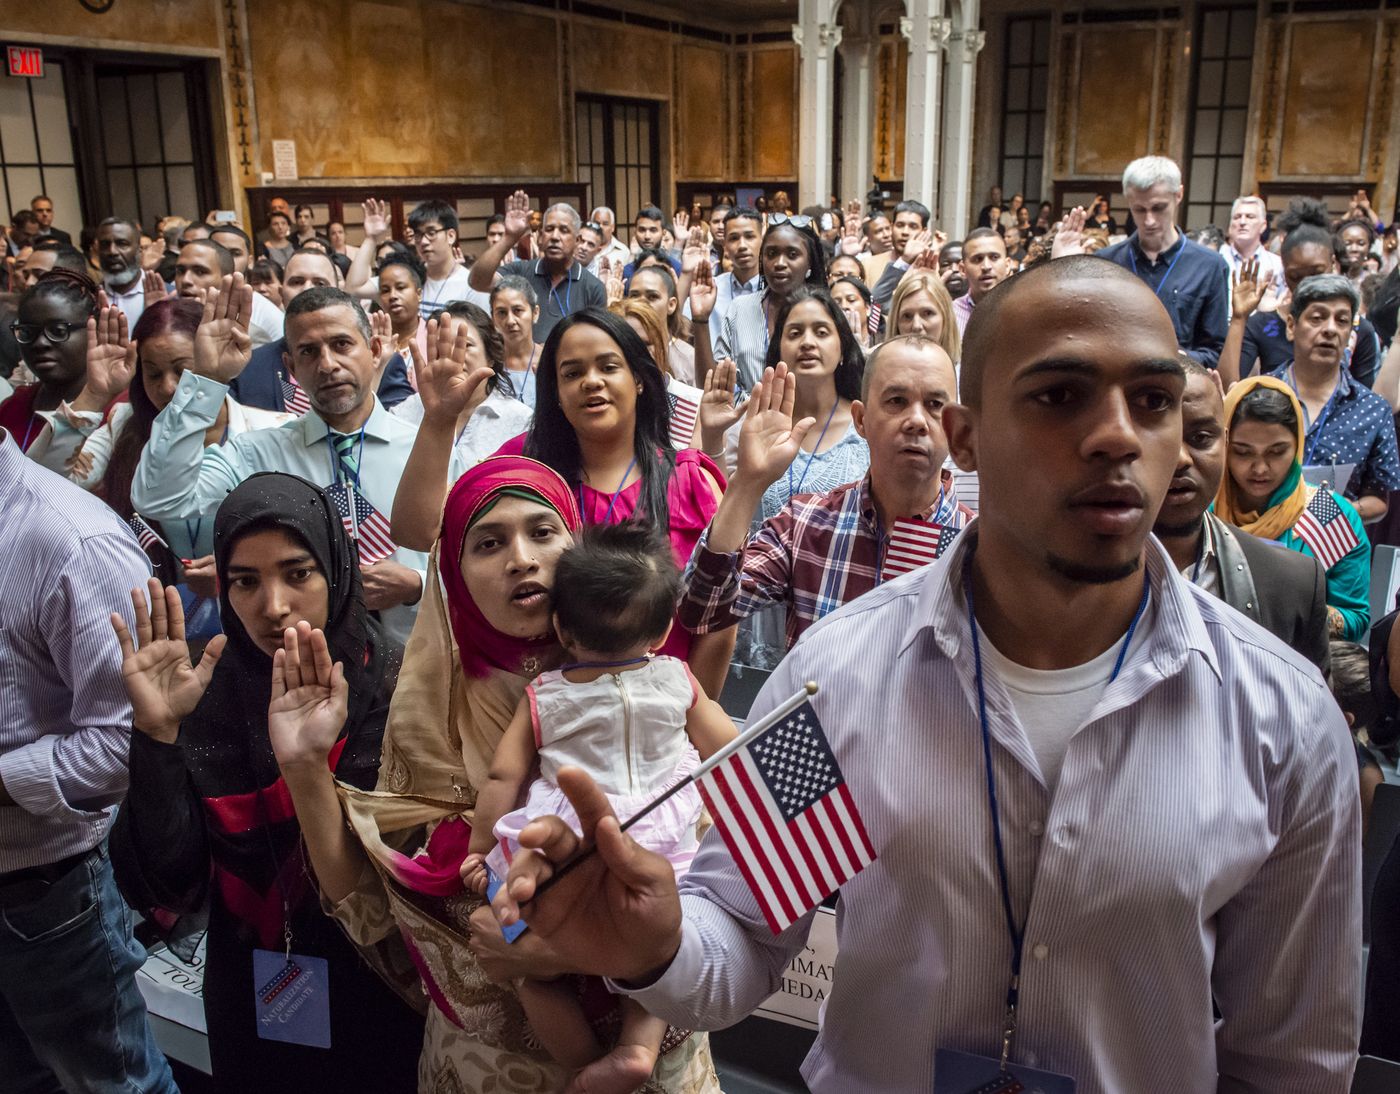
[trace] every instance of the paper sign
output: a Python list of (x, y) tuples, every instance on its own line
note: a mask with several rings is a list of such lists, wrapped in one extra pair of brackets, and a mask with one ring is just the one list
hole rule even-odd
[(278, 180), (294, 180), (298, 178), (296, 151), (296, 144), (294, 140), (273, 140), (274, 178)]
[(154, 944), (147, 949), (147, 960), (137, 973), (136, 980), (150, 1013), (201, 1033), (206, 1031), (203, 995), (205, 941), (201, 940), (191, 963), (186, 963), (169, 950), (164, 943)]
[(805, 947), (789, 964), (783, 975), (780, 988), (755, 1011), (758, 1016), (813, 1030), (819, 1029), (821, 1013), (831, 989), (837, 952), (834, 909), (822, 907), (817, 910)]
[(328, 966), (324, 959), (294, 953), (287, 956), (281, 952), (255, 949), (253, 953), (253, 973), (257, 1035), (263, 1039), (327, 1049), (331, 1048)]

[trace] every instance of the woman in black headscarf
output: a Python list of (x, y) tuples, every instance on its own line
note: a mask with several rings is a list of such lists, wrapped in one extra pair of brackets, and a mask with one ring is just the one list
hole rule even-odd
[[(252, 476), (226, 497), (215, 518), (214, 551), (224, 636), (212, 639), (199, 665), (190, 665), (178, 592), (151, 580), (149, 614), (143, 590), (133, 590), (138, 641), (113, 617), (124, 655), (123, 676), (133, 707), (129, 794), (112, 833), (113, 858), (123, 893), (134, 908), (189, 913), (209, 904), (204, 1000), (215, 1083), (221, 1089), (243, 1089), (256, 1077), (297, 1091), (413, 1090), (423, 1019), (384, 987), (320, 907), (291, 801), (270, 748), (267, 723), (273, 659), (286, 631), (303, 620), (322, 631), (350, 686), (346, 727), (329, 760), (338, 780), (369, 790), (375, 786), (385, 720), (402, 653), (364, 608), (356, 552), (326, 491), (294, 476), (272, 473)], [(274, 952), (280, 964), (288, 946), (291, 953), (327, 961), (330, 1049), (261, 1038), (255, 1011), (254, 951)]]

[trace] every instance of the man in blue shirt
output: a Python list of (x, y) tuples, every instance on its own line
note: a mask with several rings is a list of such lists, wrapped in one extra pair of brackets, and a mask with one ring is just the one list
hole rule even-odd
[[(1131, 162), (1123, 174), (1123, 188), (1137, 231), (1125, 241), (1097, 251), (1097, 255), (1130, 270), (1154, 291), (1172, 320), (1181, 350), (1205, 366), (1215, 368), (1226, 337), (1230, 315), (1227, 263), (1219, 254), (1187, 239), (1177, 228), (1177, 211), (1183, 196), (1180, 168), (1171, 159), (1150, 155)], [(1066, 221), (1054, 248), (1054, 257), (1080, 252), (1081, 211), (1077, 210)]]

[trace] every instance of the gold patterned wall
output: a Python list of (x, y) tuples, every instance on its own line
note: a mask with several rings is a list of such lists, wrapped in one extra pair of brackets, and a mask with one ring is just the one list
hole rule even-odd
[(751, 168), (749, 175), (753, 180), (789, 180), (797, 177), (797, 72), (798, 66), (796, 49), (790, 43), (767, 48), (761, 47), (751, 50), (750, 61), (752, 76), (746, 103), (740, 105), (750, 116)]
[(112, 11), (99, 15), (88, 11), (75, 0), (0, 0), (0, 25), (6, 38), (36, 35), (77, 39), (99, 46), (106, 40), (139, 44), (154, 49), (179, 49), (218, 50), (220, 46), (220, 5), (218, 0), (119, 0)]

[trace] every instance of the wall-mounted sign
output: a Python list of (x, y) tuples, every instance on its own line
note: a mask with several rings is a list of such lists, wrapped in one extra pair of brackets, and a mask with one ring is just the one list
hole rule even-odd
[(272, 144), (274, 164), (274, 177), (278, 180), (294, 180), (298, 178), (296, 154), (296, 144), (294, 140), (273, 140)]
[(43, 76), (43, 55), (40, 47), (25, 47), (12, 45), (7, 47), (7, 62), (9, 76), (16, 77), (38, 78)]

